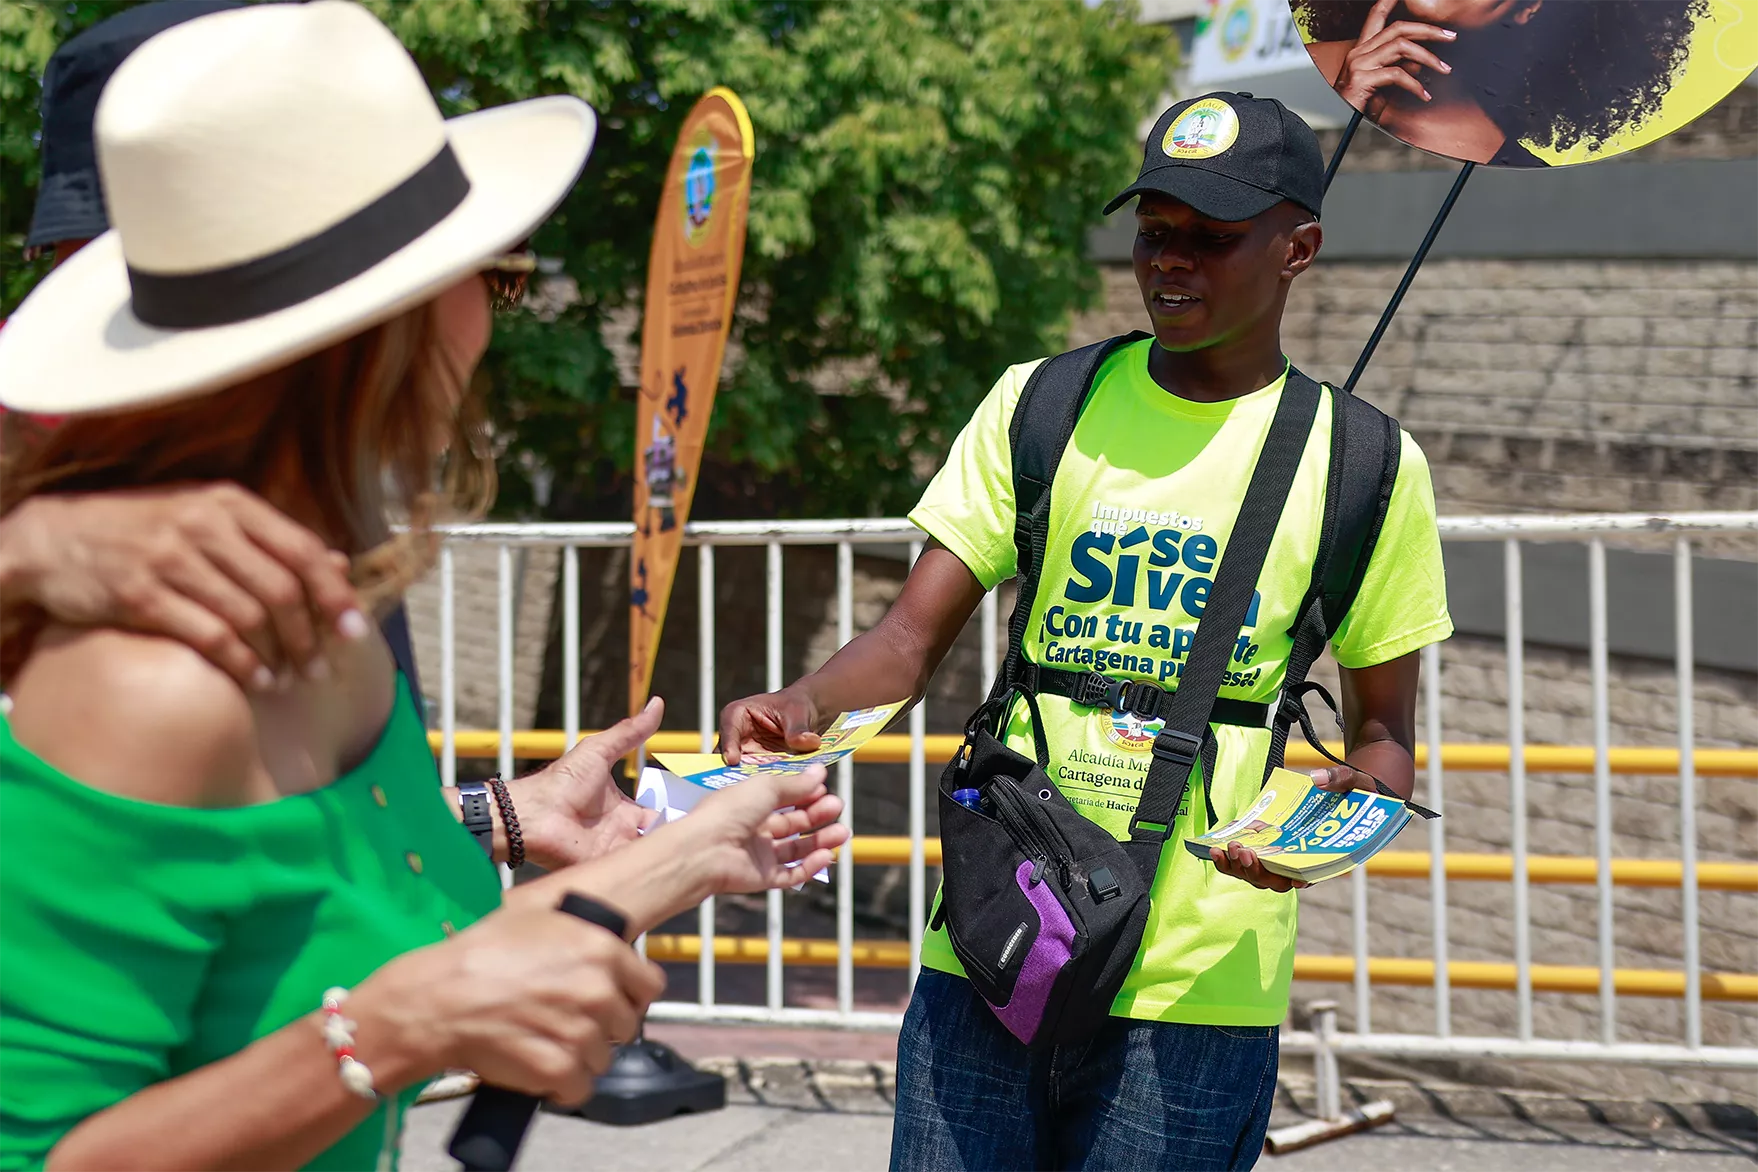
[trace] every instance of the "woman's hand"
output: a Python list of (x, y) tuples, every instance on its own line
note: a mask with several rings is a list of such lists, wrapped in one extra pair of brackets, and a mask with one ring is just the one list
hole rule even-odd
[(1276, 892), (1284, 892), (1309, 886), (1305, 881), (1293, 880), (1273, 873), (1264, 868), (1255, 852), (1237, 842), (1231, 842), (1225, 851), (1217, 847), (1210, 850), (1210, 857), (1218, 872), (1249, 883), (1259, 888)]
[(843, 809), (841, 799), (827, 791), (825, 769), (817, 765), (795, 776), (755, 776), (707, 796), (687, 816), (648, 835), (655, 844), (666, 842), (697, 857), (704, 869), (702, 896), (797, 886), (831, 863), (835, 849), (849, 840), (850, 828), (836, 821)]
[(664, 973), (606, 930), (555, 910), (554, 904), (523, 903), (498, 910), (454, 938), (394, 959), (359, 985), (349, 999), (344, 1012), (357, 1022), (358, 1055), (379, 1078), (381, 1092), (409, 1084), (448, 1068), (470, 1068), (491, 1084), (573, 1105), (589, 1098), (595, 1077), (608, 1068), (614, 1045), (633, 1038), (650, 1002), (664, 989)]
[(834, 822), (842, 808), (840, 800), (826, 791), (822, 767), (795, 776), (754, 776), (704, 798), (691, 813), (597, 859), (512, 888), (505, 902), (552, 908), (570, 890), (612, 904), (627, 917), (629, 936), (647, 932), (712, 895), (797, 886), (831, 862), (834, 850), (849, 840), (849, 828)]
[(39, 496), (26, 501), (0, 521), (0, 584), (11, 606), (29, 602), (66, 626), (112, 626), (164, 636), (193, 648), (248, 690), (269, 691), (293, 669), (318, 679), (325, 671), (321, 647), (329, 631), (356, 640), (372, 632), (348, 577), (348, 559), (247, 490), (231, 484), (214, 484), (76, 496)]
[(805, 691), (796, 686), (782, 691), (749, 697), (730, 703), (722, 710), (720, 725), (720, 748), (728, 764), (738, 765), (743, 753), (759, 751), (793, 754), (808, 753), (817, 749), (820, 743), (819, 730), (823, 720), (815, 705)]
[(527, 859), (551, 871), (596, 858), (638, 837), (656, 819), (656, 812), (640, 806), (620, 791), (612, 774), (615, 764), (648, 740), (658, 729), (664, 713), (664, 703), (656, 696), (641, 713), (575, 745), (566, 754), (537, 773), (508, 784), (520, 821)]
[(1425, 103), (1433, 98), (1415, 75), (1417, 70), (1424, 67), (1449, 75), (1452, 68), (1420, 42), (1451, 43), (1457, 35), (1452, 30), (1416, 21), (1400, 21), (1387, 25), (1387, 19), (1399, 0), (1379, 0), (1372, 7), (1354, 46), (1348, 50), (1332, 88), (1350, 105), (1376, 121), (1381, 118), (1390, 88), (1403, 89)]

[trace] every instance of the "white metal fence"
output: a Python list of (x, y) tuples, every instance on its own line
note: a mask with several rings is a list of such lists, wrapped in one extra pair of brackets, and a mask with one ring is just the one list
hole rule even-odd
[[(1358, 1032), (1334, 1034), (1327, 1045), (1338, 1052), (1428, 1058), (1619, 1062), (1675, 1067), (1758, 1069), (1758, 1047), (1704, 1045), (1696, 825), (1698, 805), (1693, 686), (1692, 535), (1758, 531), (1758, 513), (1685, 513), (1669, 515), (1443, 517), (1439, 524), (1445, 541), (1503, 542), (1505, 549), (1508, 788), (1510, 810), (1517, 1024), (1513, 1037), (1456, 1036), (1451, 1032), (1446, 819), (1428, 822), (1435, 1030), (1432, 1034), (1376, 1033), (1370, 1029), (1370, 931), (1365, 870), (1353, 872), (1353, 986)], [(1667, 1045), (1618, 1040), (1614, 978), (1612, 805), (1605, 539), (1637, 533), (1671, 537), (1674, 558), (1680, 914), (1683, 926), (1684, 1037)], [(1526, 740), (1525, 730), (1522, 541), (1579, 541), (1587, 546), (1601, 1036), (1593, 1041), (1546, 1039), (1534, 1036)], [(578, 549), (629, 545), (632, 527), (626, 524), (485, 524), (449, 530), (440, 563), (440, 754), (443, 777), (454, 779), (457, 759), (454, 548), (457, 543), (486, 543), (499, 547), (499, 764), (510, 775), (514, 763), (513, 548), (561, 547), (564, 744), (580, 735), (580, 602)], [(838, 638), (843, 644), (853, 637), (854, 552), (858, 547), (906, 547), (913, 563), (926, 536), (902, 519), (830, 521), (696, 523), (685, 538), (699, 560), (700, 616), (698, 642), (701, 751), (713, 748), (719, 706), (732, 698), (715, 691), (715, 552), (722, 546), (763, 546), (767, 552), (766, 595), (767, 687), (783, 687), (783, 552), (794, 545), (836, 548)], [(661, 1002), (652, 1009), (655, 1020), (738, 1022), (894, 1030), (900, 1016), (854, 1007), (854, 866), (847, 851), (836, 869), (836, 1010), (785, 1006), (781, 894), (771, 893), (767, 907), (766, 1002), (762, 1005), (723, 1004), (716, 999), (713, 901), (699, 911), (699, 996), (695, 1002)], [(924, 705), (909, 714), (908, 962), (911, 979), (918, 967), (927, 900), (924, 836), (928, 783)], [(1444, 814), (1446, 777), (1442, 749), (1446, 718), (1440, 684), (1446, 656), (1444, 645), (1423, 651), (1427, 757), (1422, 800)], [(982, 682), (986, 689), (999, 662), (1001, 629), (993, 592), (980, 607)], [(852, 758), (842, 761), (835, 781), (852, 827), (860, 827)], [(1290, 1052), (1309, 1052), (1319, 1043), (1313, 1033), (1284, 1029), (1283, 1046)]]

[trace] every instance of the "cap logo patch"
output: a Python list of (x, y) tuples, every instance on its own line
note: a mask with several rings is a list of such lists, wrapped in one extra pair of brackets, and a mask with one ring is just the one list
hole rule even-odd
[(1194, 103), (1179, 116), (1168, 129), (1162, 141), (1162, 150), (1168, 157), (1176, 159), (1202, 159), (1216, 156), (1230, 148), (1239, 136), (1238, 116), (1229, 104), (1217, 98), (1207, 98)]

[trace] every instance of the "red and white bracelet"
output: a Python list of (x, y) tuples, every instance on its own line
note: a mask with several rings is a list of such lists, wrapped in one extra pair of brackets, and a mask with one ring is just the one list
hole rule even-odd
[(354, 1032), (357, 1023), (342, 1014), (341, 1007), (350, 994), (346, 988), (332, 987), (323, 994), (322, 1009), (324, 1014), (323, 1033), (328, 1048), (337, 1058), (339, 1075), (345, 1087), (357, 1096), (370, 1101), (377, 1101), (379, 1096), (374, 1087), (374, 1078), (369, 1068), (356, 1057)]

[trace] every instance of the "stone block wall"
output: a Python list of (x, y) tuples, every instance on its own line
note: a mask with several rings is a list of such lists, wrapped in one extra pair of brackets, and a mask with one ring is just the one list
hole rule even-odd
[[(1758, 497), (1758, 267), (1751, 262), (1581, 261), (1529, 262), (1441, 259), (1424, 265), (1365, 374), (1358, 391), (1395, 416), (1422, 442), (1433, 464), (1482, 468), (1487, 462), (1519, 474), (1487, 484), (1468, 473), (1436, 490), (1451, 512), (1523, 509), (1751, 508)], [(1317, 378), (1345, 379), (1402, 272), (1401, 264), (1321, 263), (1296, 281), (1284, 322), (1283, 341), (1293, 361)], [(1107, 266), (1103, 306), (1075, 323), (1073, 345), (1141, 326), (1145, 317), (1132, 273), (1124, 266)]]
[[(1506, 742), (1507, 659), (1500, 641), (1460, 636), (1441, 646), (1443, 737), (1448, 741)], [(1530, 743), (1590, 744), (1593, 736), (1587, 654), (1528, 645), (1525, 658), (1526, 735)], [(1496, 1066), (1495, 1076), (1575, 1090), (1688, 1099), (1751, 1098), (1750, 1079), (1726, 1074), (1679, 1074), (1629, 1067)], [(1668, 746), (1677, 744), (1677, 682), (1670, 664), (1613, 656), (1608, 693), (1612, 744)], [(1613, 936), (1618, 967), (1681, 971), (1683, 951), (1682, 893), (1677, 889), (1616, 887)], [(1678, 777), (1613, 775), (1612, 850), (1616, 858), (1680, 858)], [(1536, 964), (1598, 966), (1598, 893), (1592, 885), (1533, 884), (1530, 888), (1531, 955)], [(1596, 849), (1592, 776), (1530, 773), (1526, 784), (1530, 853), (1592, 857)], [(1510, 782), (1506, 773), (1445, 775), (1445, 850), (1506, 855), (1511, 842)], [(1512, 883), (1453, 881), (1447, 885), (1450, 958), (1510, 963), (1515, 956)], [(1699, 776), (1696, 781), (1699, 861), (1758, 862), (1758, 779)], [(1369, 952), (1375, 956), (1428, 958), (1433, 954), (1432, 895), (1428, 880), (1374, 879), (1368, 885)], [(1697, 670), (1693, 705), (1699, 747), (1758, 745), (1758, 675)], [(1706, 890), (1698, 897), (1703, 971), (1758, 973), (1758, 895)], [(1303, 892), (1299, 948), (1305, 954), (1352, 955), (1351, 879)], [(1536, 992), (1532, 1008), (1537, 1037), (1595, 1040), (1601, 1036), (1597, 996)], [(1626, 1041), (1683, 1043), (1683, 1001), (1624, 996), (1616, 1004), (1618, 1038)], [(1454, 1034), (1512, 1036), (1518, 1021), (1513, 992), (1454, 989), (1450, 1005)], [(1435, 1024), (1434, 990), (1375, 986), (1369, 1003), (1373, 1030), (1428, 1033)], [(1758, 1045), (1758, 1005), (1705, 1001), (1702, 1036), (1714, 1045)], [(1344, 986), (1296, 983), (1295, 1016), (1315, 997), (1336, 998), (1347, 1029), (1356, 1021), (1354, 993)], [(1400, 838), (1397, 849), (1428, 850), (1428, 827), (1412, 824)], [(1422, 775), (1418, 796), (1431, 792)]]
[[(457, 725), (458, 729), (495, 729), (499, 723), (499, 616), (500, 564), (498, 547), (484, 542), (452, 543), (454, 586), (454, 649)], [(540, 682), (548, 649), (550, 616), (559, 573), (560, 553), (552, 548), (512, 548), (510, 586), (514, 593), (514, 727), (533, 728)], [(429, 705), (431, 727), (438, 728), (442, 677), (440, 575), (437, 568), (408, 592), (407, 605), (418, 670)]]

